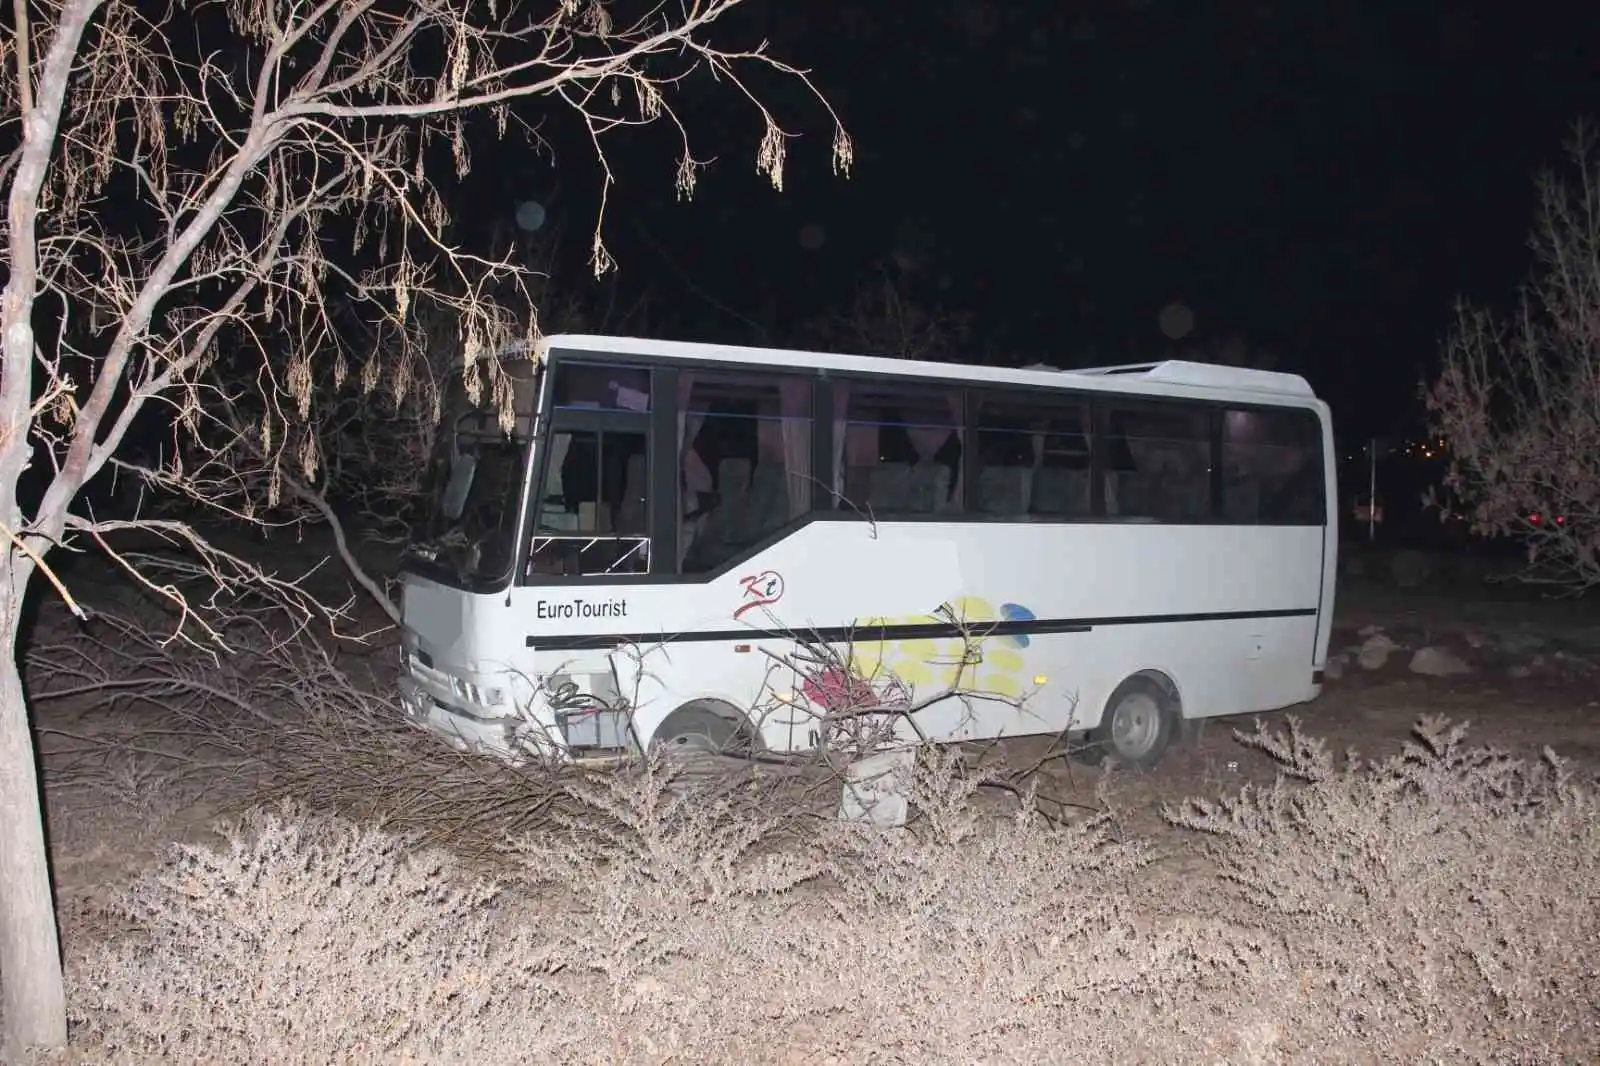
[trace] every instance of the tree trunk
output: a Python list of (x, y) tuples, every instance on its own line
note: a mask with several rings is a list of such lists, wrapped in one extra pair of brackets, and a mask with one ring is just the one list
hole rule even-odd
[(25, 1048), (58, 1048), (66, 1045), (67, 1035), (64, 983), (45, 838), (33, 739), (17, 656), (17, 640), (25, 591), (35, 566), (13, 548), (0, 554), (0, 1009), (3, 1013), (3, 1039), (0, 1043), (0, 1060), (19, 1061)]

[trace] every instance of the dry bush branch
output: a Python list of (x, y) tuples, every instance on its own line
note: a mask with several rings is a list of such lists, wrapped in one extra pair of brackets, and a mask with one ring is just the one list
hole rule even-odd
[(895, 358), (938, 361), (952, 357), (971, 335), (970, 316), (950, 313), (918, 303), (908, 291), (908, 277), (885, 270), (877, 283), (861, 288), (848, 310), (814, 320), (804, 327), (804, 332), (820, 346), (850, 353)]
[(1600, 1016), (1593, 961), (1600, 946), (1600, 819), (1592, 785), (1578, 782), (1554, 752), (1531, 764), (1497, 750), (1464, 746), (1465, 729), (1436, 716), (1422, 719), (1402, 754), (1370, 766), (1350, 755), (1342, 768), (1291, 719), (1287, 733), (1238, 734), (1241, 741), (1266, 751), (1283, 769), (1274, 785), (1214, 801), (1195, 800), (1164, 813), (1171, 822), (1215, 838), (1210, 852), (1260, 926), (1280, 940), (1305, 992), (1322, 1006), (1315, 1028), (1348, 1046), (1366, 1046), (1382, 1056), (1492, 1062), (1511, 1047), (1540, 1061), (1569, 1061), (1596, 1047), (1595, 1019)]
[[(507, 928), (491, 906), (497, 889), (466, 877), (448, 856), (400, 835), (328, 821), (288, 805), (225, 825), (227, 850), (179, 847), (170, 863), (124, 896), (123, 911), (140, 932), (82, 962), (75, 976), (74, 1013), (83, 1032), (110, 1053), (248, 1062), (377, 1062), (423, 1055), (429, 1060), (486, 1061), (530, 1044), (554, 1049), (566, 1042), (553, 1024), (532, 1021), (557, 996), (548, 979), (565, 963), (527, 928)], [(160, 1010), (129, 1013), (131, 994)]]
[(1379, 765), (1333, 765), (1321, 745), (1298, 731), (1240, 735), (1286, 764), (1279, 784), (1171, 815), (1218, 841), (1216, 856), (1249, 908), (1237, 919), (1208, 877), (1188, 875), (1165, 908), (1142, 910), (1130, 889), (1155, 857), (1147, 844), (1119, 840), (1107, 815), (1053, 825), (1026, 802), (1009, 818), (985, 816), (955, 751), (924, 762), (913, 784), (914, 802), (933, 815), (902, 831), (792, 818), (753, 806), (737, 786), (705, 780), (678, 794), (658, 759), (637, 773), (568, 778), (558, 821), (504, 840), (499, 895), (459, 863), (392, 832), (289, 811), (250, 814), (219, 849), (179, 849), (124, 900), (127, 934), (75, 954), (74, 985), (87, 1062), (152, 1053), (232, 1061), (787, 1062), (821, 1060), (907, 1062), (1073, 1060), (1271, 1063), (1340, 1061), (1587, 1062), (1600, 1047), (1594, 1008), (1596, 812), (1592, 796), (1551, 756), (1535, 766), (1462, 745), (1462, 730), (1429, 720), (1405, 753)]
[(1447, 442), (1448, 468), (1436, 505), (1462, 510), (1477, 534), (1517, 536), (1527, 545), (1529, 564), (1521, 578), (1565, 592), (1580, 592), (1600, 584), (1600, 175), (1590, 131), (1581, 125), (1568, 145), (1573, 181), (1546, 172), (1538, 182), (1539, 212), (1531, 243), (1535, 259), (1534, 274), (1511, 317), (1503, 320), (1486, 310), (1459, 305), (1439, 378), (1424, 392), (1432, 432)]
[[(341, 632), (341, 625), (349, 616), (350, 603), (330, 604), (307, 588), (307, 580), (320, 564), (300, 576), (284, 577), (216, 545), (185, 522), (157, 519), (94, 521), (71, 516), (67, 527), (87, 534), (108, 558), (141, 587), (164, 601), (178, 615), (164, 644), (181, 640), (205, 649), (215, 662), (217, 651), (232, 651), (222, 631), (239, 618), (272, 614), (285, 615), (293, 624), (295, 634), (320, 621), (337, 638), (364, 642), (369, 634)], [(135, 533), (171, 551), (137, 550), (115, 546), (108, 538), (120, 532)]]
[[(490, 939), (469, 905), (484, 892), (435, 854), (410, 852), (402, 839), (318, 819), (302, 826), (275, 815), (253, 815), (224, 849), (185, 849), (133, 891), (124, 906), (136, 927), (126, 939), (86, 952), (74, 968), (81, 1023), (106, 1053), (159, 1050), (239, 1061), (369, 1061), (381, 1054), (418, 1061), (476, 1061), (490, 1046), (494, 1061), (785, 1062), (830, 1054), (879, 1061), (956, 1061), (1047, 1054), (1061, 1042), (1115, 1057), (1177, 1056), (1202, 1022), (1226, 1019), (1225, 1029), (1247, 1031), (1255, 1010), (1195, 1008), (1195, 995), (1233, 987), (1265, 950), (1193, 923), (1146, 930), (1128, 906), (1122, 883), (1145, 862), (1140, 848), (1110, 841), (1102, 824), (1053, 829), (1026, 812), (973, 834), (838, 827), (761, 850), (763, 827), (738, 806), (680, 804), (656, 782), (612, 777), (585, 792), (595, 808), (568, 830), (511, 841), (505, 854), (522, 869), (528, 909), (506, 906)], [(466, 956), (473, 1025), (454, 1001), (432, 1002), (432, 989), (461, 989)], [(952, 793), (937, 771), (920, 784), (931, 807)], [(194, 1000), (223, 999), (209, 1023), (173, 1001)], [(317, 1028), (311, 1020), (328, 1012), (362, 1023)], [(1233, 1032), (1203, 1042), (1221, 1050)]]
[(89, 624), (65, 637), (38, 643), (27, 655), (35, 699), (45, 704), (94, 698), (102, 711), (126, 722), (119, 736), (92, 746), (85, 756), (125, 754), (130, 743), (142, 742), (175, 773), (187, 776), (195, 759), (228, 770), (226, 788), (237, 802), (286, 796), (360, 819), (381, 818), (398, 830), (421, 833), (429, 843), (450, 843), (462, 852), (487, 853), (505, 834), (546, 824), (547, 809), (562, 796), (553, 768), (537, 764), (515, 769), (495, 761), (459, 756), (402, 719), (390, 695), (361, 684), (308, 630), (285, 630), (273, 616), (208, 617), (204, 622), (231, 650), (225, 657), (193, 642), (173, 643), (160, 636), (161, 621), (97, 611)]
[[(396, 826), (480, 857), (507, 834), (546, 831), (575, 810), (595, 807), (583, 797), (610, 778), (651, 782), (707, 803), (705, 789), (720, 790), (717, 804), (735, 803), (752, 818), (787, 812), (781, 825), (801, 834), (836, 817), (851, 764), (893, 743), (894, 723), (938, 701), (938, 693), (905, 703), (835, 706), (822, 717), (827, 729), (850, 729), (877, 716), (880, 724), (857, 735), (858, 746), (798, 757), (714, 760), (710, 768), (673, 762), (652, 769), (650, 760), (601, 767), (557, 765), (530, 747), (519, 765), (458, 754), (404, 720), (386, 684), (379, 690), (358, 681), (309, 630), (279, 625), (271, 614), (211, 609), (201, 621), (231, 652), (218, 657), (210, 646), (168, 640), (176, 608), (157, 619), (97, 610), (90, 624), (34, 646), (27, 660), (35, 698), (46, 704), (90, 699), (129, 724), (127, 732), (102, 746), (101, 758), (130, 754), (132, 744), (149, 741), (153, 753), (168, 752), (171, 772), (187, 774), (190, 766), (227, 767), (232, 787), (252, 796), (286, 795), (359, 818), (383, 817)], [(939, 751), (913, 732), (909, 738), (919, 774), (940, 766), (972, 794), (997, 792), (1066, 815), (1077, 805), (1035, 793), (1038, 766), (1012, 773), (992, 749)], [(939, 817), (913, 803), (911, 825)], [(818, 654), (837, 654), (836, 648), (812, 642)]]

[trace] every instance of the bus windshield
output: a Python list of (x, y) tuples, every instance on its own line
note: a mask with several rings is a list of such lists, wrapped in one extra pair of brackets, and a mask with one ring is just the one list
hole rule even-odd
[(412, 559), (428, 563), (467, 584), (495, 583), (508, 580), (515, 560), (517, 520), (521, 510), (521, 493), (529, 452), (529, 416), (540, 378), (536, 373), (515, 382), (517, 416), (512, 434), (502, 430), (497, 412), (468, 405), (463, 384), (456, 382), (436, 439), (427, 483), (428, 501), (423, 523), (407, 553)]

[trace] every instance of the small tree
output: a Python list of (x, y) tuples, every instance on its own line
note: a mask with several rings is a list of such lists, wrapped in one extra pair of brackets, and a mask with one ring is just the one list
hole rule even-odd
[(921, 360), (939, 360), (956, 355), (971, 333), (967, 316), (924, 305), (914, 298), (904, 272), (885, 269), (879, 279), (860, 288), (847, 311), (822, 316), (806, 324), (803, 331), (811, 341), (824, 347), (855, 354)]
[[(607, 192), (615, 178), (604, 146), (617, 128), (662, 122), (678, 137), (677, 188), (691, 194), (699, 167), (670, 94), (683, 77), (716, 77), (755, 109), (758, 171), (781, 190), (789, 136), (744, 80), (746, 68), (763, 67), (811, 88), (805, 74), (756, 50), (719, 50), (705, 36), (740, 0), (690, 0), (625, 23), (598, 0), (513, 4), (482, 0), (194, 0), (185, 9), (123, 0), (15, 0), (0, 46), (8, 72), (3, 81), (6, 280), (0, 317), (0, 771), (0, 970), (6, 1058), (24, 1047), (65, 1043), (64, 998), (29, 720), (15, 655), (24, 595), (56, 546), (144, 525), (202, 552), (218, 581), (266, 577), (216, 549), (182, 520), (97, 520), (69, 510), (87, 481), (107, 466), (140, 410), (165, 403), (190, 432), (206, 413), (251, 411), (254, 424), (236, 427), (267, 460), (253, 472), (314, 480), (321, 463), (313, 409), (319, 372), (342, 386), (406, 397), (426, 356), (411, 312), (424, 303), (451, 314), (469, 388), (485, 390), (509, 420), (510, 378), (493, 356), (503, 341), (536, 337), (525, 266), (449, 244), (447, 168), (466, 174), (474, 150), (565, 117), (593, 145)], [(227, 449), (215, 461), (166, 471), (167, 482), (204, 504), (231, 507)], [(334, 306), (351, 307), (391, 341), (362, 352), (337, 325)], [(611, 268), (601, 212), (589, 250), (596, 273)], [(835, 120), (835, 168), (849, 167), (852, 144)], [(30, 467), (45, 475), (37, 499), (23, 491)], [(185, 607), (173, 585), (151, 585)]]
[(1531, 242), (1536, 270), (1509, 321), (1461, 303), (1444, 350), (1442, 373), (1424, 393), (1432, 434), (1445, 440), (1448, 469), (1436, 505), (1460, 508), (1478, 534), (1519, 536), (1527, 544), (1529, 563), (1522, 578), (1575, 593), (1600, 584), (1600, 175), (1589, 130), (1580, 125), (1566, 147), (1575, 172), (1569, 181), (1547, 171), (1537, 181), (1539, 211)]

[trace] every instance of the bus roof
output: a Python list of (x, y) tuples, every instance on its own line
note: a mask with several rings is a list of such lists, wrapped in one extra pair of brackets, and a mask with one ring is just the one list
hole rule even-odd
[(543, 349), (672, 360), (724, 362), (731, 364), (798, 367), (910, 377), (951, 378), (999, 384), (1031, 384), (1046, 387), (1074, 386), (1099, 391), (1147, 391), (1139, 386), (1156, 386), (1152, 392), (1203, 390), (1312, 399), (1316, 393), (1300, 375), (1181, 360), (1066, 370), (1039, 365), (1016, 369), (961, 363), (943, 363), (834, 353), (585, 334), (563, 334), (544, 337)]

